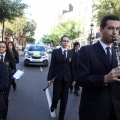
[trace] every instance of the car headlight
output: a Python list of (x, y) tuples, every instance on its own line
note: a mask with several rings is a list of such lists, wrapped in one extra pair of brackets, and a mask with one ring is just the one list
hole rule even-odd
[(47, 52), (46, 54), (41, 57), (44, 58), (48, 57), (48, 56)]
[(25, 56), (26, 57), (31, 58), (31, 57), (26, 51)]

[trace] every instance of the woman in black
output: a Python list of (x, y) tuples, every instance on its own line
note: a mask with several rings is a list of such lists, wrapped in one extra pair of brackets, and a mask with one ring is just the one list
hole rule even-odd
[[(16, 50), (13, 42), (11, 41), (9, 42), (8, 43), (8, 47), (10, 51), (13, 56), (14, 60), (15, 60), (16, 64), (19, 63), (19, 54), (17, 50)], [(16, 84), (14, 78), (12, 78), (12, 84), (13, 90), (16, 90)]]
[(6, 120), (7, 116), (8, 108), (8, 102), (9, 100), (8, 99), (11, 85), (12, 81), (11, 79), (16, 70), (16, 66), (15, 61), (12, 54), (11, 54), (5, 41), (0, 41), (0, 47), (1, 45), (0, 50), (0, 57), (1, 61), (5, 63), (7, 66), (7, 67), (9, 74), (9, 81), (8, 90), (4, 92), (3, 96), (4, 98), (6, 109), (5, 109), (3, 114), (4, 118), (3, 120)]

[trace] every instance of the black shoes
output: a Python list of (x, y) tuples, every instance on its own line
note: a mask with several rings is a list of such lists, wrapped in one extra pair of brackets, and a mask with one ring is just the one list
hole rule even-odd
[(16, 90), (17, 89), (17, 85), (16, 84), (12, 84), (13, 88), (13, 90)]
[(53, 112), (55, 108), (51, 106), (50, 111)]
[(74, 93), (76, 96), (80, 96), (79, 95), (78, 91), (74, 91)]
[(57, 109), (57, 104), (53, 103), (52, 104), (50, 108), (51, 113), (52, 112), (56, 109)]

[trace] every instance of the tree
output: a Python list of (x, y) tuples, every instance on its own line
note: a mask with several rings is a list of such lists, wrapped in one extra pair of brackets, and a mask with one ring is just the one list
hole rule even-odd
[(120, 13), (119, 15), (120, 11), (120, 3), (119, 5), (120, 1), (120, 0), (94, 0), (93, 8), (95, 13), (96, 11), (96, 13), (93, 18), (96, 18), (98, 24), (100, 24), (100, 22), (103, 16), (109, 14), (113, 14), (119, 17), (120, 19)]
[(5, 23), (5, 32), (6, 34), (11, 36), (13, 38), (13, 42), (15, 37), (16, 38), (17, 35), (21, 33), (22, 33), (23, 29), (25, 26), (27, 22), (26, 23), (26, 18), (23, 14), (23, 16), (15, 18), (14, 20), (10, 21), (7, 20)]
[(4, 27), (4, 22), (7, 20), (11, 21), (12, 20), (16, 18), (14, 17), (18, 17), (22, 15), (23, 15), (23, 10), (28, 7), (26, 4), (22, 3), (22, 0), (0, 0), (0, 22), (2, 22), (3, 26), (2, 35), (2, 39), (3, 41)]
[(58, 43), (61, 37), (61, 36), (66, 35), (68, 35), (70, 38), (72, 40), (79, 37), (82, 32), (80, 30), (80, 23), (70, 19), (66, 20), (68, 21), (62, 22), (61, 22), (55, 27), (51, 30), (51, 34), (47, 35), (44, 36), (43, 39), (49, 41), (49, 42), (52, 41), (56, 43)]
[(26, 34), (28, 36), (33, 36), (36, 29), (37, 24), (36, 23), (34, 20), (30, 20), (32, 21), (27, 21), (25, 27), (23, 29), (24, 34)]

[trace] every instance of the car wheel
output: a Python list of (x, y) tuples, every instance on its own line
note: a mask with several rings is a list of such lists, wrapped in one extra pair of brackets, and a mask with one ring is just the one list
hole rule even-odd
[(24, 62), (24, 66), (28, 66), (29, 64), (29, 60), (25, 60)]
[(44, 62), (43, 60), (44, 66), (48, 66), (48, 60), (44, 60)]

